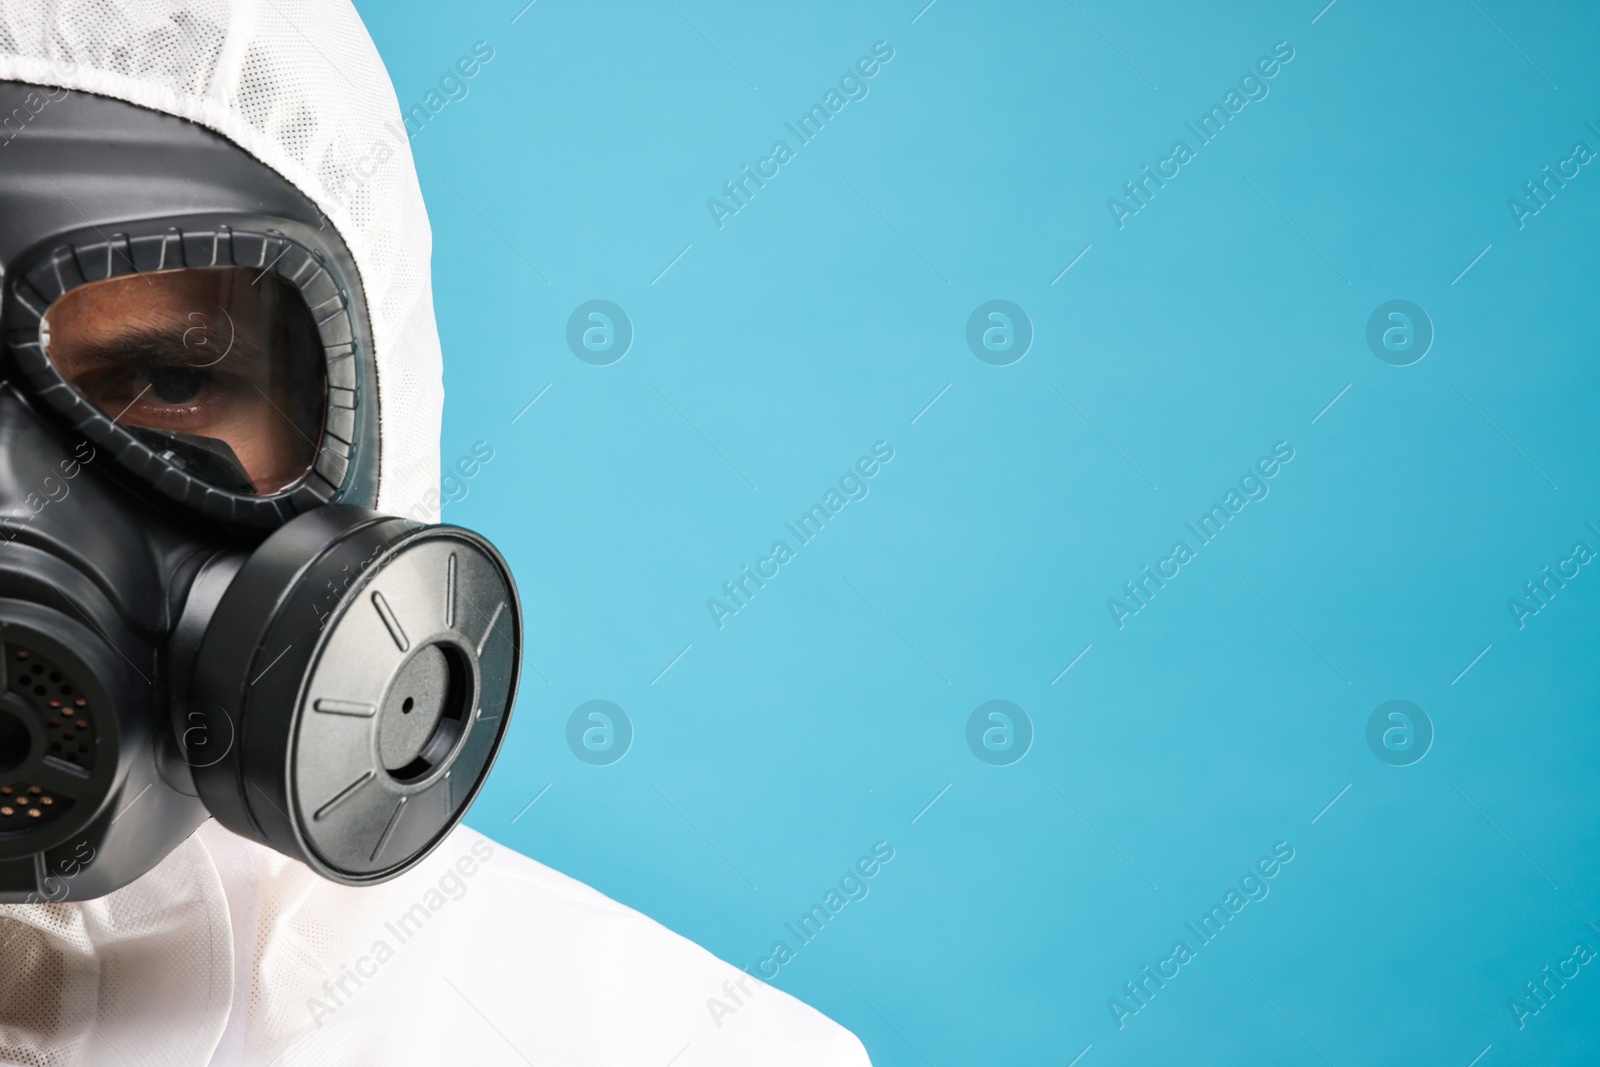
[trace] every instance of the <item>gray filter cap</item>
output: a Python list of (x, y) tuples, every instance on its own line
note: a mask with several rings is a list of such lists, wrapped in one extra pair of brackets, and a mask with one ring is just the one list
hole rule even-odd
[(307, 512), (276, 531), (244, 562), (223, 593), (205, 633), (189, 698), (175, 712), (175, 724), (201, 798), (226, 827), (301, 860), (331, 880), (367, 885), (393, 877), (423, 858), (459, 820), (486, 776), (505, 732), (516, 688), (521, 643), (520, 608), (508, 567), (487, 540), (460, 528), (418, 524), (337, 504)]

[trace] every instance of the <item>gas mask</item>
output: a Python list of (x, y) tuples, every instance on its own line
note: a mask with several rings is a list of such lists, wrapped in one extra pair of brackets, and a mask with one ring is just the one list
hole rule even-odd
[(98, 897), (140, 877), (212, 815), (230, 830), (302, 861), (327, 878), (353, 886), (388, 880), (418, 862), (459, 820), (485, 779), (509, 722), (520, 662), (521, 616), (515, 585), (501, 556), (478, 534), (377, 513), (378, 386), (367, 307), (354, 260), (332, 225), (302, 193), (248, 153), (198, 125), (106, 97), (0, 82), (0, 116), (26, 120), (0, 139), (0, 903)]

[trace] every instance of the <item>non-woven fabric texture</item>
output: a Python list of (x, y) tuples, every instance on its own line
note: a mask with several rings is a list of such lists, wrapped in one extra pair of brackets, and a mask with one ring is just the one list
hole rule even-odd
[(5, 0), (0, 5), (0, 78), (104, 95), (191, 120), (233, 141), (298, 188), (324, 213), (353, 253), (368, 304), (378, 376), (380, 425), (379, 508), (433, 522), (437, 517), (438, 449), (443, 400), (441, 361), (430, 280), (431, 232), (393, 87), (369, 35), (348, 0)]
[(229, 903), (217, 869), (197, 835), (172, 852), (153, 870), (119, 891), (94, 901), (0, 906), (0, 1062), (35, 1067), (77, 1067), (126, 1061), (135, 1064), (207, 1064), (232, 1012), (235, 963)]
[(564, 1067), (747, 1067), (870, 1067), (865, 1050), (849, 1032), (780, 990), (773, 989), (632, 910), (461, 825), (415, 869), (381, 886), (357, 889), (326, 882), (297, 862), (237, 837), (209, 822), (146, 877), (98, 901), (0, 908), (0, 943), (27, 948), (0, 952), (0, 1062), (38, 1067), (403, 1067), (414, 1064), (560, 1064)]
[(417, 869), (378, 887), (354, 889), (320, 880), (301, 864), (260, 849), (259, 900), (261, 946), (240, 1064), (264, 1067), (276, 1057), (281, 1067), (462, 1063), (515, 1065), (526, 1063), (602, 1067), (628, 1065), (812, 1067), (865, 1067), (866, 1052), (852, 1034), (782, 991), (768, 987), (696, 945), (598, 892), (460, 825)]

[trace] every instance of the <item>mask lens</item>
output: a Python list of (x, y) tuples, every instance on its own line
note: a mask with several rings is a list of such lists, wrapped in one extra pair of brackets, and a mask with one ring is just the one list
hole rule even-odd
[(314, 320), (299, 293), (276, 274), (238, 267), (184, 269), (120, 276), (75, 287), (50, 306), (41, 326), (41, 340), (54, 367), (96, 408), (191, 476), (223, 490), (246, 495), (274, 494), (298, 482), (313, 466), (322, 432), (327, 392), (324, 355)]

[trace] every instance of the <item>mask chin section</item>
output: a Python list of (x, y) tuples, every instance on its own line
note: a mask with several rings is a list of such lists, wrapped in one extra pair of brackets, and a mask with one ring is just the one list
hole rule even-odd
[(353, 886), (384, 881), (418, 862), (458, 822), (481, 785), (504, 736), (517, 683), (521, 646), (521, 610), (509, 569), (487, 540), (459, 528), (418, 524), (353, 507), (329, 505), (298, 516), (274, 533), (245, 561), (220, 597), (201, 643), (182, 723), (173, 721), (202, 802), (229, 829), (303, 861), (327, 878)]

